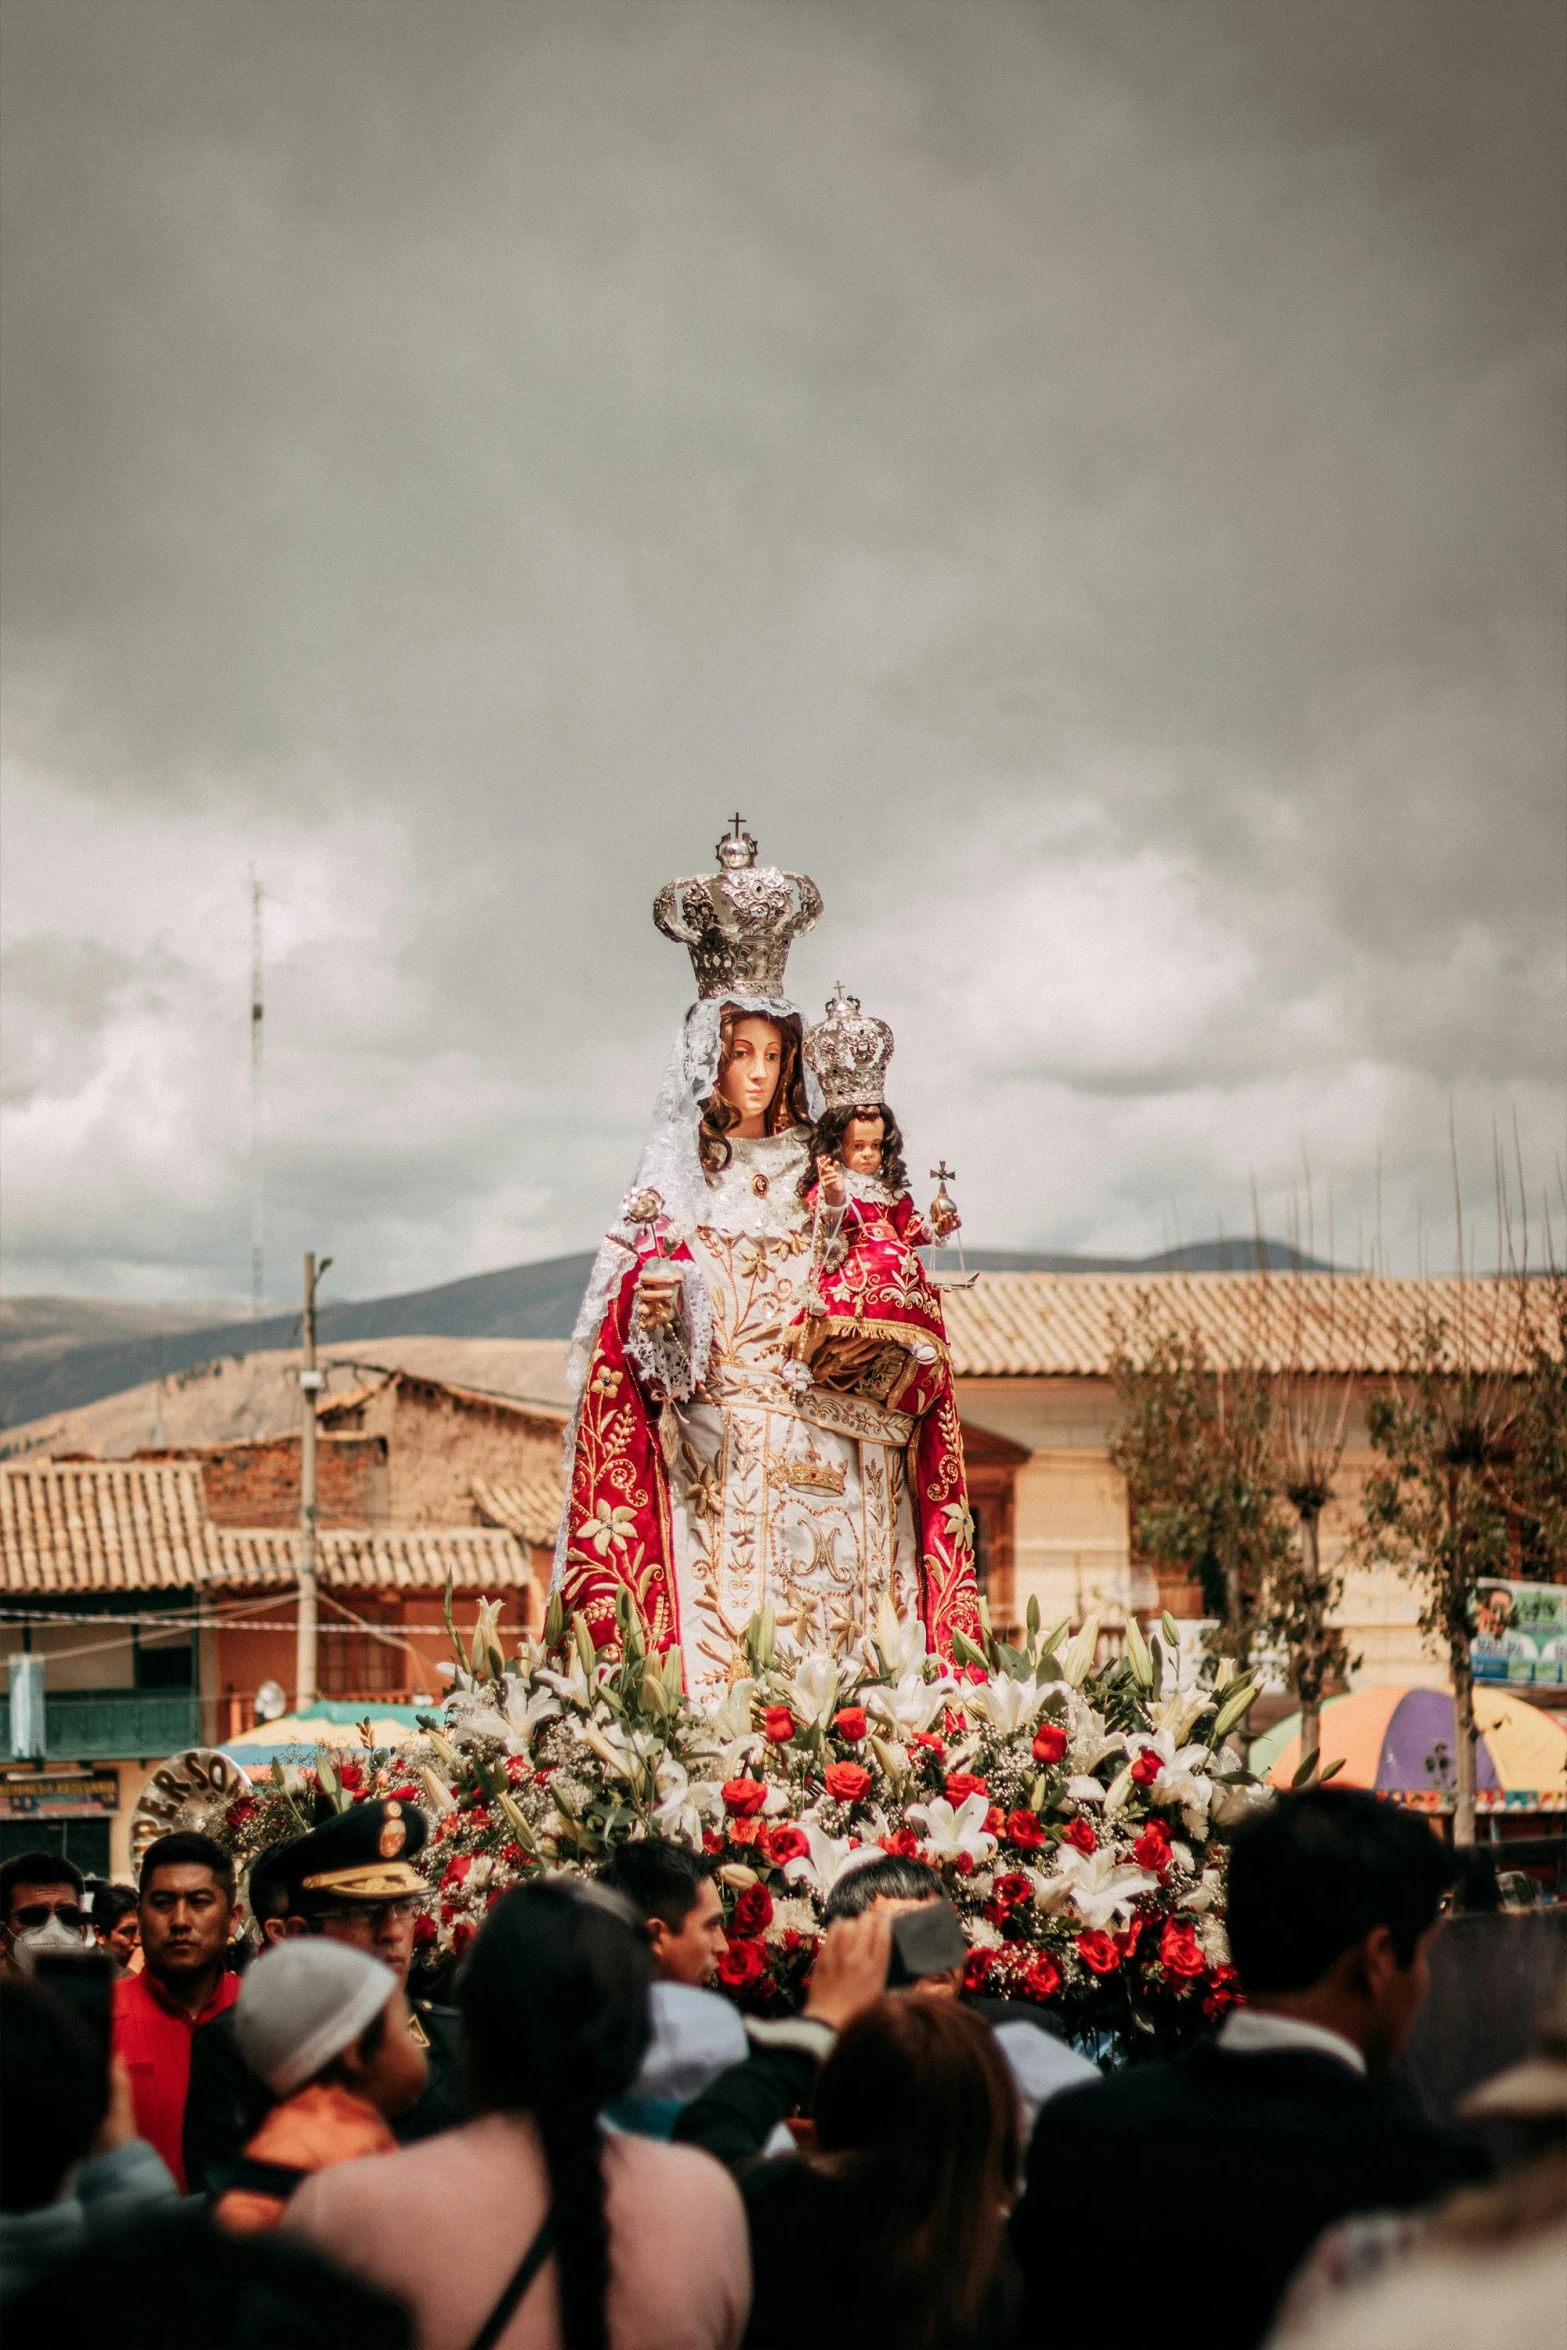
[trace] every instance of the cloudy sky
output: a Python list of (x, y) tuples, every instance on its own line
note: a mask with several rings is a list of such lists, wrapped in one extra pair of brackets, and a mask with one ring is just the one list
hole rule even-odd
[(1564, 1155), (1563, 16), (1555, 0), (618, 0), (6, 0), (4, 11), (5, 1288), (154, 1299), (246, 1294), (248, 871), (266, 887), (270, 1291), (290, 1295), (302, 1246), (331, 1250), (338, 1295), (417, 1285), (592, 1243), (628, 1178), (689, 971), (648, 920), (659, 883), (708, 866), (723, 817), (740, 806), (770, 859), (815, 875), (828, 910), (790, 969), (813, 1008), (839, 975), (898, 1030), (892, 1093), (920, 1168), (947, 1154), (975, 1243), (1142, 1252), (1191, 1236), (1304, 1216), (1304, 1161), (1341, 1256), (1369, 1255), (1377, 1204), (1393, 1269), (1451, 1257), (1449, 1122), (1487, 1227), (1493, 1125), (1518, 1136), (1533, 1191), (1560, 1190)]

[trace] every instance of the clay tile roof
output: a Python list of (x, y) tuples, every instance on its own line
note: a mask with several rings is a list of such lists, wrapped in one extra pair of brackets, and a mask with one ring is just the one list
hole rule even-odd
[[(442, 1590), (449, 1577), (458, 1591), (527, 1587), (530, 1581), (528, 1559), (511, 1532), (487, 1528), (433, 1529), (324, 1530), (317, 1537), (318, 1575), (324, 1587), (358, 1590)], [(290, 1531), (222, 1529), (222, 1581), (229, 1586), (276, 1584), (293, 1576), (298, 1538)]]
[(1195, 1330), (1213, 1361), (1222, 1366), (1370, 1374), (1395, 1372), (1403, 1365), (1423, 1314), (1440, 1316), (1469, 1366), (1505, 1374), (1522, 1370), (1527, 1319), (1546, 1330), (1546, 1301), (1538, 1286), (1497, 1280), (1413, 1279), (1357, 1275), (1262, 1275), (1253, 1273), (1146, 1276), (1045, 1274), (982, 1275), (972, 1289), (946, 1288), (943, 1302), (955, 1373), (959, 1377), (1106, 1376), (1122, 1332), (1133, 1331), (1141, 1315), (1154, 1325)]
[(199, 1466), (194, 1463), (44, 1463), (9, 1466), (0, 1475), (0, 1589), (36, 1592), (96, 1592), (190, 1587), (211, 1580), (218, 1564), (218, 1532), (208, 1519)]
[[(215, 1526), (207, 1515), (199, 1462), (54, 1463), (48, 1461), (0, 1467), (0, 1591), (72, 1593), (280, 1585), (295, 1573), (298, 1537), (291, 1529), (249, 1530)], [(490, 1528), (326, 1530), (318, 1535), (319, 1575), (327, 1588), (442, 1590), (449, 1575), (460, 1591), (526, 1587), (529, 1577), (527, 1554), (511, 1530)]]
[(474, 1501), (485, 1522), (508, 1530), (529, 1545), (554, 1546), (564, 1499), (564, 1483), (561, 1475), (542, 1472), (504, 1483), (476, 1477), (470, 1485)]

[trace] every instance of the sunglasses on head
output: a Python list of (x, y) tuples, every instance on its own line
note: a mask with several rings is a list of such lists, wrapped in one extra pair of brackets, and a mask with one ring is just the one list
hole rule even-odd
[(18, 1907), (12, 1914), (20, 1930), (33, 1930), (43, 1927), (52, 1919), (58, 1919), (67, 1929), (80, 1930), (85, 1922), (85, 1912), (75, 1903), (56, 1905), (40, 1902)]

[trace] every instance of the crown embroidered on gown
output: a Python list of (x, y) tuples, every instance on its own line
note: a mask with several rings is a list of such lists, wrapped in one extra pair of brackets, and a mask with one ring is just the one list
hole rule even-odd
[(689, 947), (700, 998), (711, 999), (732, 994), (781, 999), (788, 948), (796, 936), (815, 925), (823, 906), (817, 886), (807, 877), (756, 864), (757, 844), (736, 814), (732, 830), (716, 845), (719, 873), (673, 881), (658, 891), (653, 910), (655, 924), (664, 935)]
[(859, 1000), (845, 993), (841, 980), (826, 1007), (826, 1018), (806, 1032), (802, 1047), (803, 1057), (820, 1081), (828, 1110), (880, 1104), (883, 1100), (886, 1070), (894, 1049), (893, 1033), (887, 1023), (861, 1011)]

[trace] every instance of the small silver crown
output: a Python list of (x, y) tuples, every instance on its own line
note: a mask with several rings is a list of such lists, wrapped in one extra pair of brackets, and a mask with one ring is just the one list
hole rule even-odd
[(883, 1101), (886, 1070), (894, 1049), (893, 1033), (886, 1022), (862, 1012), (858, 998), (846, 994), (840, 980), (826, 1007), (826, 1018), (806, 1032), (802, 1047), (803, 1057), (820, 1081), (828, 1110), (878, 1104)]
[(730, 832), (716, 845), (719, 873), (674, 881), (658, 891), (653, 910), (655, 924), (665, 936), (689, 947), (699, 994), (704, 1000), (732, 994), (782, 998), (788, 949), (794, 938), (814, 925), (822, 912), (822, 899), (813, 880), (756, 864), (757, 845), (737, 813)]

